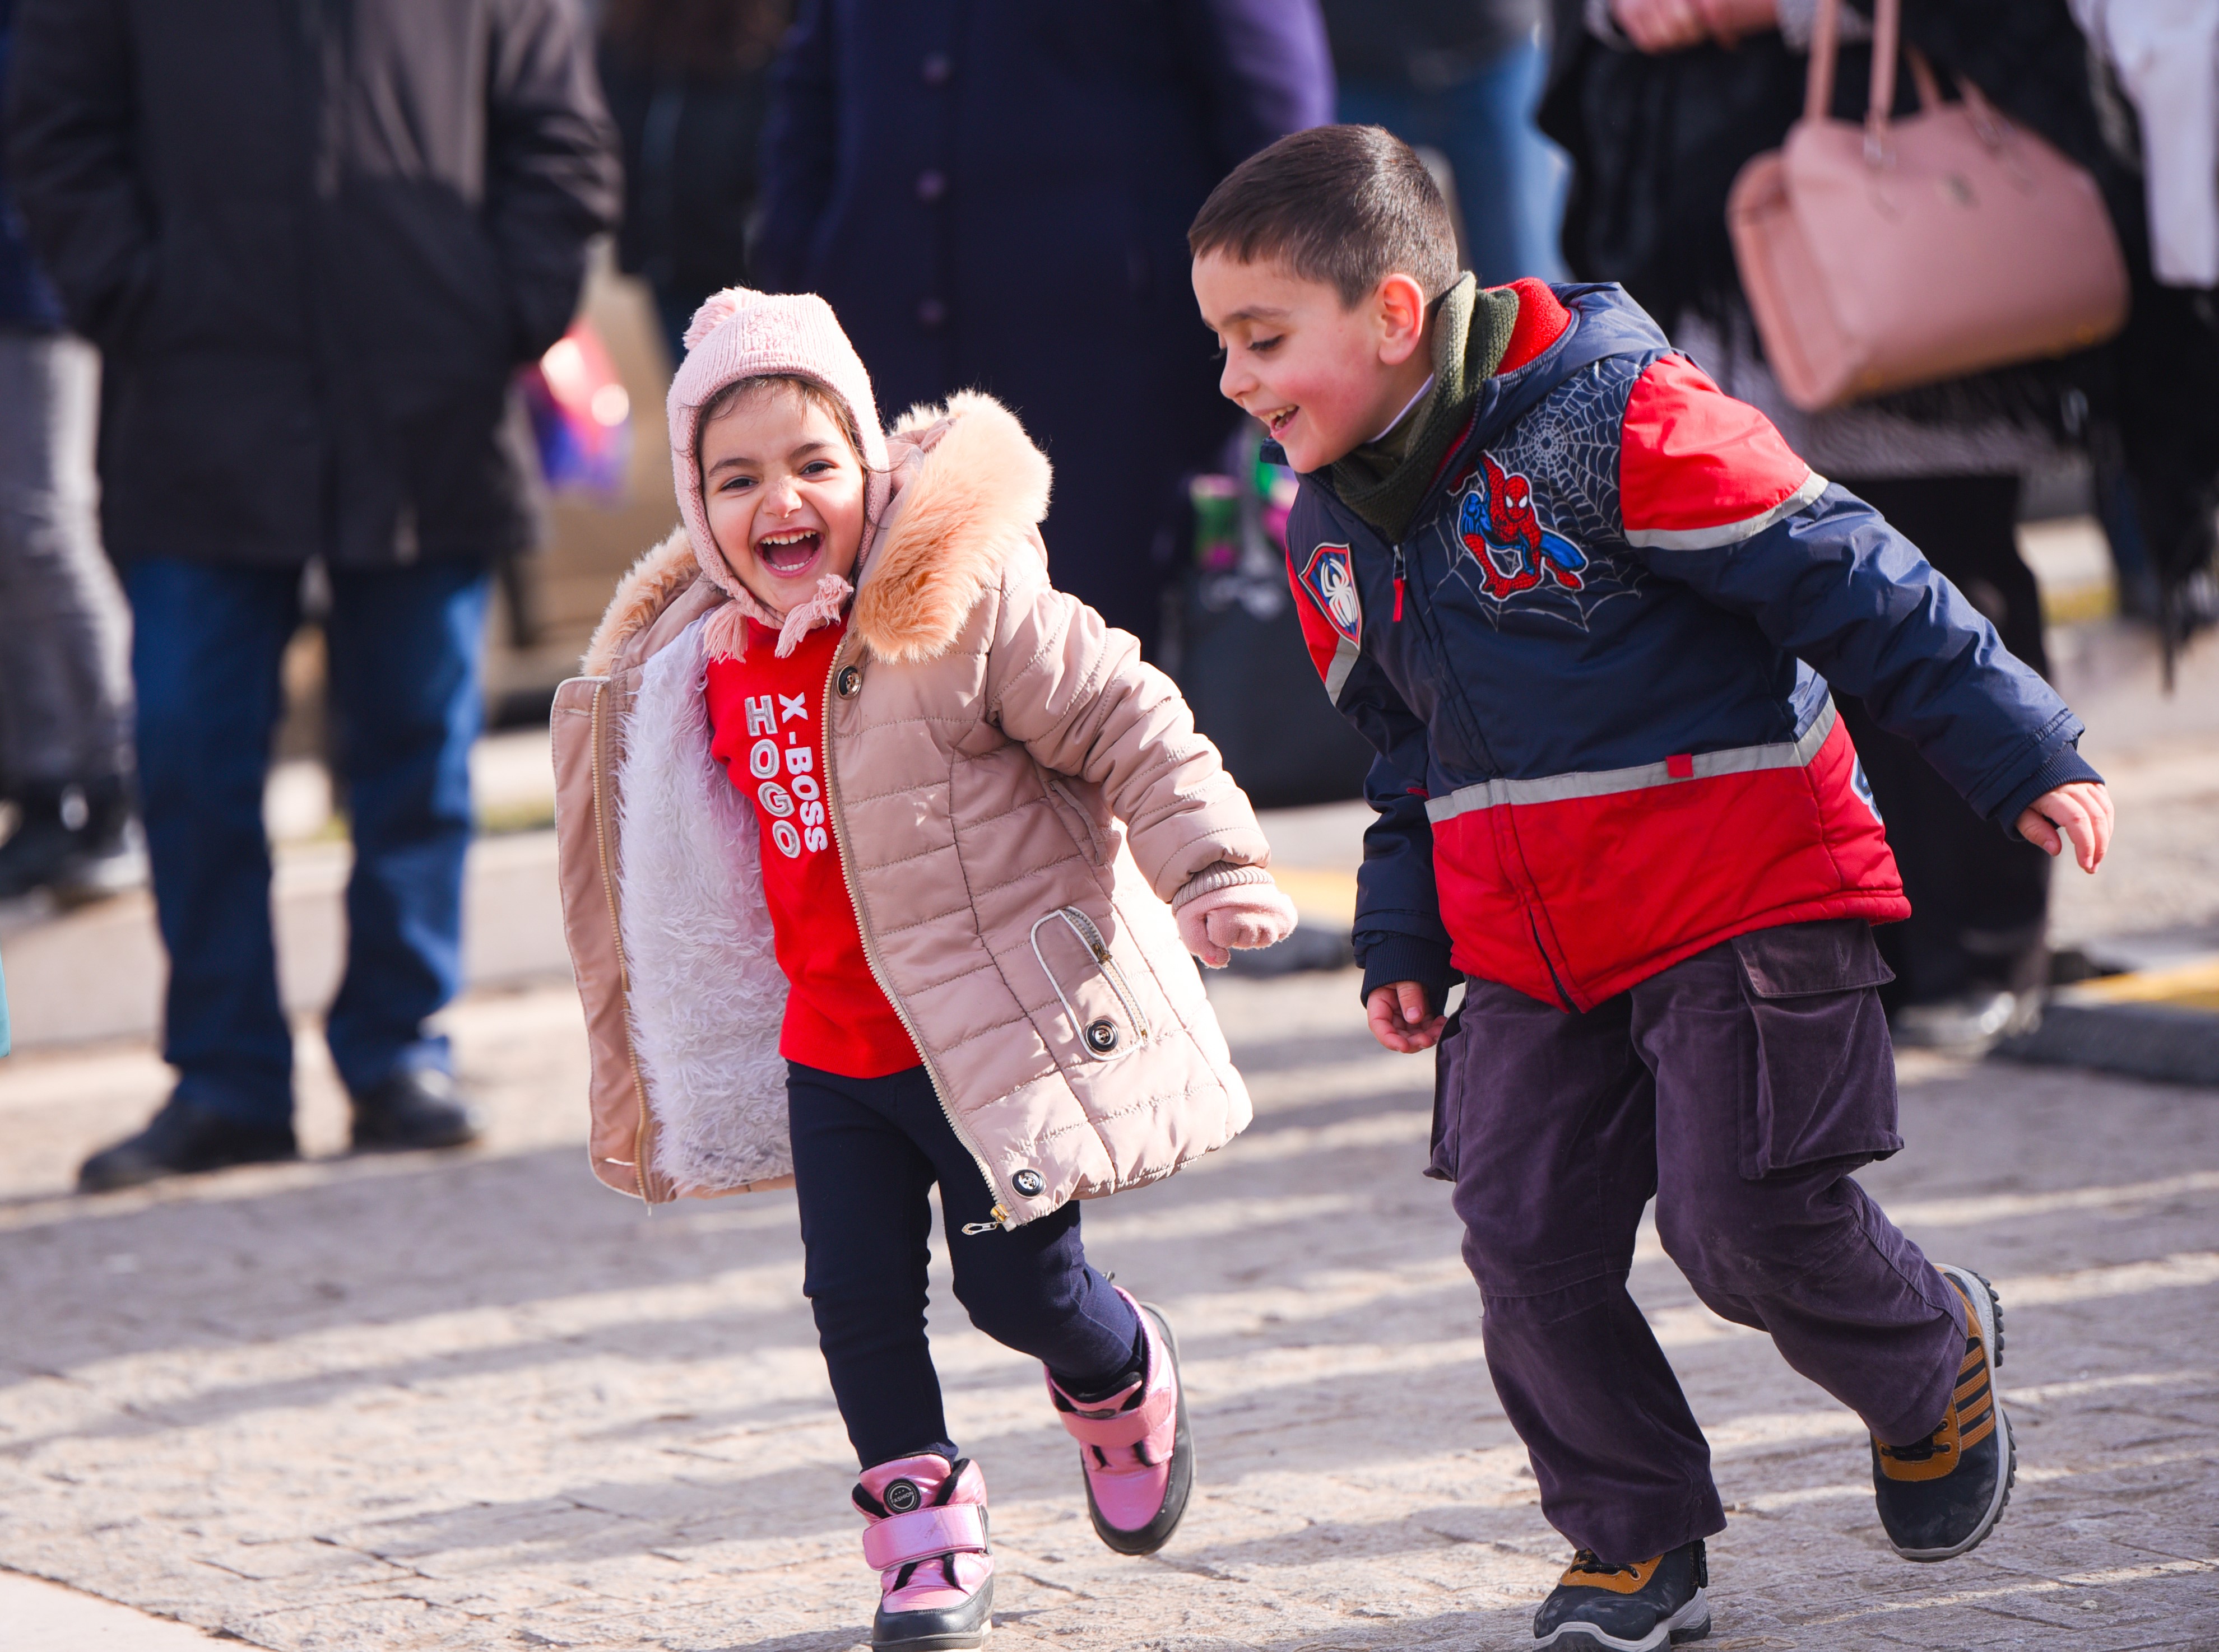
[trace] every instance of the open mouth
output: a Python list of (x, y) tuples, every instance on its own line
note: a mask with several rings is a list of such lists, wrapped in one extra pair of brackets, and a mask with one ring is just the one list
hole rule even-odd
[(774, 574), (791, 575), (805, 569), (817, 557), (823, 536), (814, 529), (796, 529), (768, 535), (756, 541), (755, 552), (758, 561)]
[(1272, 436), (1277, 438), (1282, 433), (1298, 411), (1297, 407), (1290, 406), (1277, 409), (1260, 415)]

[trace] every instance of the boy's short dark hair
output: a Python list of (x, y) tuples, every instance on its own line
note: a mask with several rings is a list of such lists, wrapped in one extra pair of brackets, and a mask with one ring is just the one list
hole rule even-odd
[(1440, 191), (1414, 149), (1377, 126), (1336, 125), (1309, 128), (1283, 138), (1243, 162), (1213, 190), (1189, 229), (1190, 254), (1224, 253), (1242, 263), (1278, 261), (1299, 277), (1332, 283), (1345, 307), (1354, 307), (1389, 273), (1405, 272), (1420, 283), (1430, 301), (1455, 283), (1459, 270), (1453, 223)]

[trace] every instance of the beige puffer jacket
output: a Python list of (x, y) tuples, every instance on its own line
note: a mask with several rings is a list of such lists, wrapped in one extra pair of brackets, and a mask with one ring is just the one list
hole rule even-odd
[[(829, 815), (873, 969), (914, 1036), (951, 1122), (994, 1191), (997, 1218), (1012, 1227), (1078, 1199), (1147, 1183), (1223, 1145), (1248, 1123), (1251, 1106), (1165, 901), (1218, 862), (1262, 867), (1269, 851), (1250, 808), (1167, 678), (1140, 661), (1135, 641), (1049, 584), (1037, 524), (1047, 510), (1049, 466), (1008, 412), (985, 396), (966, 396), (909, 419), (892, 437), (894, 498), (866, 553), (850, 626), (830, 668), (823, 766)], [(555, 742), (565, 922), (593, 1044), (591, 1164), (603, 1182), (653, 1202), (776, 1184), (792, 1174), (779, 1034), (786, 991), (761, 891), (755, 813), (709, 754), (700, 621), (724, 598), (701, 578), (682, 531), (643, 559), (621, 585), (578, 678), (557, 693)]]

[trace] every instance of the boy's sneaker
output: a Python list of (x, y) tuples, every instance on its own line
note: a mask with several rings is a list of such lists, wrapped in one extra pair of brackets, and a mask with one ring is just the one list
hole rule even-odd
[(1134, 1306), (1142, 1324), (1145, 1361), (1141, 1376), (1128, 1387), (1098, 1401), (1075, 1400), (1048, 1375), (1047, 1385), (1065, 1430), (1082, 1446), (1081, 1458), (1091, 1521), (1099, 1538), (1115, 1552), (1130, 1556), (1152, 1555), (1168, 1541), (1183, 1518), (1193, 1481), (1194, 1451), (1173, 1333), (1160, 1309), (1117, 1292)]
[(1956, 1384), (1940, 1425), (1930, 1438), (1900, 1448), (1873, 1441), (1874, 1476), (1878, 1512), (1890, 1543), (1902, 1557), (1920, 1562), (1941, 1561), (1965, 1554), (1987, 1537), (2005, 1509), (2015, 1475), (2017, 1453), (2007, 1419), (1995, 1397), (1994, 1374), (2004, 1351), (2003, 1316), (1995, 1290), (1984, 1277), (1966, 1269), (1944, 1265), (1937, 1269), (1967, 1301), (1967, 1338)]
[(1562, 1652), (1644, 1652), (1706, 1637), (1712, 1628), (1706, 1598), (1707, 1572), (1705, 1543), (1699, 1538), (1647, 1561), (1628, 1565), (1604, 1563), (1592, 1550), (1580, 1549), (1557, 1585), (1537, 1612), (1533, 1625), (1538, 1646)]
[(992, 1563), (988, 1545), (986, 1495), (982, 1472), (968, 1458), (954, 1462), (929, 1454), (897, 1459), (864, 1470), (851, 1496), (868, 1523), (862, 1538), (866, 1560), (881, 1573), (881, 1599), (873, 1624), (871, 1645), (911, 1652), (964, 1652), (980, 1647), (991, 1627)]

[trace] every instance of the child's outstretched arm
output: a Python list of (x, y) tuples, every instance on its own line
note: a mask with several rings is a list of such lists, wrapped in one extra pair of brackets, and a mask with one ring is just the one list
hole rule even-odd
[(2056, 857), (2069, 839), (2081, 870), (2092, 873), (2106, 855), (2114, 824), (2114, 809), (2106, 787), (2100, 781), (2076, 781), (2057, 788), (2041, 796), (2020, 815), (2015, 827), (2021, 836)]
[(988, 717), (1047, 768), (1099, 786), (1112, 813), (1124, 823), (1134, 860), (1159, 896), (1175, 907), (1187, 945), (1207, 963), (1222, 965), (1230, 948), (1271, 945), (1291, 931), (1295, 912), (1266, 872), (1270, 850), (1246, 798), (1223, 767), (1215, 747), (1196, 731), (1190, 711), (1170, 678), (1141, 660), (1135, 638), (1110, 628), (1095, 610), (1050, 586), (1042, 566), (1029, 558), (1010, 558), (1000, 575), (983, 683)]

